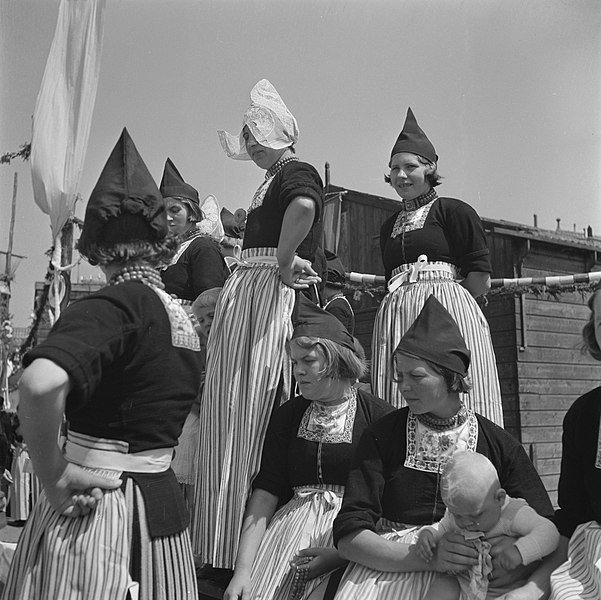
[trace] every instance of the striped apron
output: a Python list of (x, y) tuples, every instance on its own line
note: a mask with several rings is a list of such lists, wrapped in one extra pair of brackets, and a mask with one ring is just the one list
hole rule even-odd
[[(423, 598), (426, 594), (436, 572), (388, 572), (378, 571), (356, 563), (350, 563), (344, 574), (334, 600), (415, 600)], [(385, 539), (399, 543), (412, 544), (416, 542), (418, 532), (422, 527), (394, 524), (382, 518), (378, 533)]]
[(245, 249), (242, 262), (227, 280), (217, 303), (214, 320), (207, 344), (207, 364), (205, 385), (200, 408), (200, 433), (198, 467), (192, 537), (194, 552), (215, 568), (233, 568), (235, 561), (246, 502), (252, 479), (258, 472), (263, 444), (269, 419), (274, 409), (289, 398), (291, 368), (285, 345), (292, 335), (291, 317), (295, 299), (295, 291), (281, 282), (276, 256), (276, 248)]
[(374, 395), (383, 398), (398, 408), (406, 405), (399, 390), (398, 384), (392, 378), (392, 354), (404, 334), (414, 322), (430, 295), (434, 295), (454, 318), (471, 353), (471, 364), (468, 372), (473, 388), (462, 399), (468, 407), (497, 424), (503, 426), (502, 402), (496, 362), (488, 323), (475, 300), (467, 290), (456, 281), (459, 275), (457, 266), (442, 262), (429, 262), (423, 254), (416, 263), (402, 265), (393, 271), (393, 276), (388, 284), (389, 291), (380, 305), (375, 319), (372, 343), (372, 388)]
[(551, 575), (551, 593), (550, 600), (599, 600), (601, 596), (601, 526), (595, 520), (579, 525), (570, 539), (568, 551), (568, 560), (557, 568)]
[[(289, 600), (293, 584), (294, 569), (290, 567), (290, 562), (299, 550), (310, 547), (334, 547), (332, 525), (342, 503), (343, 486), (323, 484), (295, 488), (293, 498), (275, 513), (263, 538), (253, 565), (251, 577), (250, 597), (254, 600)], [(307, 582), (304, 593), (295, 597), (306, 598), (328, 575), (323, 575)]]
[[(84, 516), (76, 518), (65, 517), (54, 511), (42, 492), (19, 540), (4, 592), (3, 600), (47, 600), (124, 600), (129, 597), (142, 600), (197, 600), (198, 596), (193, 558), (187, 529), (178, 534), (151, 539), (147, 526), (145, 506), (141, 491), (132, 479), (128, 477), (125, 489), (107, 491), (95, 510)], [(64, 453), (67, 460), (104, 476), (118, 478), (123, 471), (138, 472), (161, 472), (170, 466), (171, 454), (169, 449), (132, 454), (124, 452), (126, 443), (116, 440), (107, 440), (70, 432)]]

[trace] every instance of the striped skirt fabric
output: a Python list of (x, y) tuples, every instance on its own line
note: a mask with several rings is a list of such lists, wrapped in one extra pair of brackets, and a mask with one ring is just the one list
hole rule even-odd
[(257, 474), (267, 425), (274, 408), (289, 397), (291, 368), (285, 345), (292, 332), (291, 315), (294, 305), (294, 291), (281, 283), (277, 265), (240, 265), (227, 280), (216, 307), (213, 325), (208, 339), (206, 379), (200, 410), (200, 432), (197, 485), (194, 506), (195, 513), (192, 537), (194, 551), (202, 560), (216, 568), (233, 568), (235, 561), (245, 506), (252, 479)]
[(397, 384), (392, 378), (391, 367), (391, 357), (401, 338), (415, 320), (430, 295), (434, 295), (455, 319), (471, 353), (471, 365), (469, 371), (472, 388), (463, 400), (469, 408), (491, 420), (498, 425), (503, 426), (502, 401), (494, 352), (488, 324), (476, 301), (466, 289), (451, 279), (435, 278), (435, 273), (423, 273), (424, 278), (414, 283), (405, 283), (391, 293), (387, 294), (381, 303), (375, 319), (372, 343), (372, 387), (374, 395), (383, 398), (398, 408), (405, 405)]
[(599, 600), (601, 595), (601, 526), (595, 520), (578, 526), (570, 541), (568, 551), (568, 560), (556, 569), (551, 576), (551, 593), (550, 600)]
[(28, 452), (24, 447), (19, 446), (15, 449), (11, 469), (11, 474), (13, 477), (13, 485), (9, 490), (10, 515), (13, 520), (27, 520), (32, 506), (32, 481), (35, 476), (32, 471)]
[[(405, 573), (383, 572), (374, 570), (356, 563), (350, 563), (343, 576), (334, 600), (415, 600), (423, 598), (426, 594), (435, 575), (435, 572), (409, 572)], [(415, 543), (420, 527), (411, 527), (400, 531), (396, 530), (381, 534), (383, 538), (401, 543), (410, 544)]]
[(198, 600), (194, 563), (187, 530), (176, 535), (151, 539), (147, 529), (144, 503), (139, 488), (130, 478), (124, 492), (120, 490), (107, 492), (95, 510), (86, 516), (78, 518), (67, 518), (55, 512), (42, 493), (21, 535), (11, 566), (2, 600), (125, 600), (129, 591), (137, 588), (139, 600)]
[[(299, 488), (295, 490), (295, 495), (288, 503), (280, 508), (274, 515), (263, 538), (252, 568), (250, 596), (253, 600), (289, 600), (293, 581), (294, 571), (290, 566), (290, 562), (299, 550), (310, 547), (334, 547), (332, 528), (333, 522), (341, 506), (343, 491), (342, 486), (331, 486), (323, 485), (320, 490)], [(303, 598), (307, 597), (327, 576), (323, 576), (308, 581)]]

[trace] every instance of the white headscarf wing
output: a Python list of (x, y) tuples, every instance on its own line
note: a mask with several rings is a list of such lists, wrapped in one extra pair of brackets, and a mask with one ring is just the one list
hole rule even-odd
[(198, 230), (204, 234), (212, 237), (219, 241), (224, 237), (224, 231), (220, 216), (220, 208), (216, 197), (212, 195), (208, 195), (200, 204), (204, 217), (197, 225)]
[[(281, 149), (291, 146), (298, 140), (299, 132), (296, 119), (288, 109), (275, 88), (267, 79), (262, 79), (251, 90), (251, 104), (245, 113), (243, 119), (243, 126), (248, 126), (256, 140), (261, 144), (272, 149)], [(250, 158), (246, 150), (242, 132), (236, 137), (220, 129), (218, 133), (221, 144), (228, 157), (239, 160), (249, 160)]]

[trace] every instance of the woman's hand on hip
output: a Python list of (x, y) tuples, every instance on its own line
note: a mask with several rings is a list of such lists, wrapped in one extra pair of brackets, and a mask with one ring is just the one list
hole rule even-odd
[(466, 541), (464, 537), (458, 533), (446, 533), (438, 543), (434, 561), (435, 570), (439, 572), (456, 573), (467, 570), (478, 563), (478, 552), (472, 544)]
[(50, 480), (44, 480), (43, 485), (46, 496), (53, 509), (64, 516), (74, 518), (84, 516), (94, 510), (104, 495), (105, 491), (119, 488), (123, 482), (119, 479), (109, 479), (86, 470), (74, 464), (64, 461), (62, 469), (56, 477)]
[(341, 558), (336, 548), (322, 547), (310, 547), (305, 549), (300, 550), (290, 562), (291, 566), (296, 569), (305, 569), (307, 572), (307, 579), (310, 580), (330, 572), (347, 564), (349, 562)]
[(296, 290), (300, 290), (309, 288), (309, 286), (320, 282), (321, 280), (317, 273), (312, 267), (311, 262), (294, 254), (291, 261), (281, 262), (279, 264), (280, 276), (284, 284)]

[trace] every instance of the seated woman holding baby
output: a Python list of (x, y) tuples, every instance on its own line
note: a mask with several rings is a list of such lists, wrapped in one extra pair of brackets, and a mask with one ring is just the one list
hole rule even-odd
[[(392, 357), (392, 371), (408, 406), (389, 414), (367, 428), (359, 444), (346, 486), (343, 504), (334, 524), (334, 540), (341, 556), (351, 562), (344, 572), (336, 591), (333, 575), (325, 597), (348, 600), (424, 598), (439, 572), (455, 574), (469, 571), (480, 563), (481, 553), (476, 543), (457, 531), (447, 532), (436, 542), (431, 560), (425, 560), (418, 552), (416, 542), (421, 528), (441, 520), (446, 509), (441, 494), (441, 471), (450, 457), (458, 451), (476, 452), (487, 457), (498, 473), (499, 487), (504, 491), (498, 497), (522, 498), (541, 516), (550, 517), (553, 513), (550, 501), (541, 481), (520, 443), (507, 432), (463, 405), (459, 395), (469, 387), (466, 376), (470, 361), (470, 355), (453, 316), (431, 295), (417, 319), (401, 340)], [(517, 536), (488, 537), (491, 572), (488, 584), (494, 588), (520, 588), (521, 598), (537, 598), (542, 584), (539, 580), (538, 561), (524, 560), (520, 553), (519, 567), (507, 570), (507, 548), (515, 545)]]

